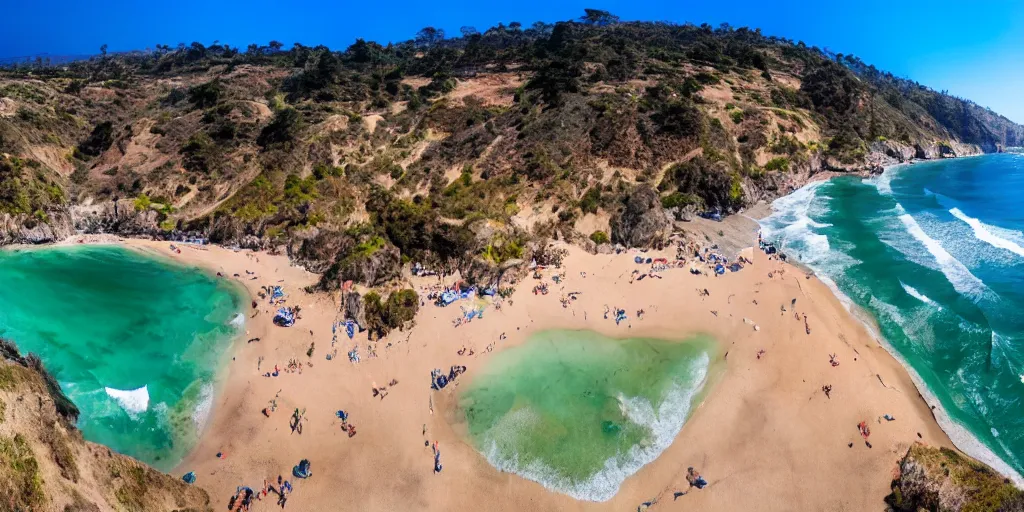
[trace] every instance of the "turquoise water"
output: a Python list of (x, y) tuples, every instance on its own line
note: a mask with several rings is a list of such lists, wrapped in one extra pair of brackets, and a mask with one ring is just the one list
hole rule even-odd
[(1024, 220), (1021, 209), (1024, 192), (1024, 155), (1005, 154), (923, 163), (891, 169), (871, 180), (845, 177), (809, 186), (773, 203), (775, 213), (761, 222), (766, 238), (781, 241), (785, 251), (833, 282), (840, 292), (876, 318), (880, 332), (901, 359), (912, 368), (945, 413), (939, 420), (958, 446), (1007, 473), (1024, 473), (1024, 416), (1020, 409), (1024, 395)]
[(214, 379), (235, 334), (244, 298), (233, 284), (192, 268), (178, 266), (117, 247), (79, 246), (0, 252), (0, 336), (13, 340), (23, 353), (36, 352), (81, 412), (78, 425), (85, 437), (168, 471), (193, 445), (212, 402)]
[(492, 465), (582, 500), (605, 501), (614, 496), (623, 480), (659, 456), (673, 441), (690, 413), (692, 403), (704, 387), (714, 349), (714, 341), (700, 336), (681, 343), (641, 338), (617, 340), (586, 331), (553, 330), (536, 333), (523, 345), (500, 352), (474, 376), (458, 402), (467, 424), (470, 438)]

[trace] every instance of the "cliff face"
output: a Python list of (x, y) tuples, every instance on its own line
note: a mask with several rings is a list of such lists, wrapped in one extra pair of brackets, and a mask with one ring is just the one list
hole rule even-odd
[(921, 510), (949, 512), (970, 511), (1000, 511), (1011, 512), (1024, 511), (1024, 493), (1003, 477), (985, 465), (950, 449), (929, 447), (915, 443), (899, 463), (898, 474), (892, 485), (892, 494), (885, 498), (891, 512), (916, 512)]
[(0, 340), (0, 511), (19, 511), (87, 512), (105, 510), (167, 512), (212, 512), (206, 492), (179, 479), (159, 472), (132, 458), (115, 453), (106, 447), (85, 441), (73, 425), (78, 410), (64, 396), (55, 382), (34, 357), (22, 358), (9, 343)]
[(160, 232), (157, 221), (157, 212), (150, 210), (137, 211), (132, 200), (105, 201), (95, 204), (82, 204), (55, 208), (48, 212), (44, 221), (33, 215), (12, 215), (8, 213), (0, 213), (0, 245), (15, 244), (43, 244), (58, 241), (78, 233), (108, 233), (126, 236), (156, 234)]

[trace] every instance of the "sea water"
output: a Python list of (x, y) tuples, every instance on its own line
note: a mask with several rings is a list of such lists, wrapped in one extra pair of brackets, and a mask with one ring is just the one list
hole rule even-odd
[(103, 444), (168, 471), (192, 448), (211, 407), (216, 376), (231, 342), (244, 325), (238, 323), (244, 300), (240, 289), (230, 282), (219, 280), (198, 269), (180, 266), (114, 246), (80, 246), (0, 251), (0, 336), (15, 341), (22, 353), (36, 352), (81, 412), (78, 425), (86, 439)]
[(525, 344), (498, 353), (476, 375), (460, 396), (459, 405), (473, 443), (494, 467), (540, 483), (550, 489), (582, 500), (605, 501), (614, 496), (625, 479), (658, 457), (675, 439), (705, 385), (714, 350), (712, 339), (700, 336), (681, 342), (639, 338), (617, 340), (587, 331), (552, 330), (534, 334)]
[(907, 365), (936, 410), (940, 423), (958, 446), (1019, 481), (1024, 468), (1024, 414), (1020, 413), (1024, 394), (1024, 209), (1024, 155), (1003, 154), (914, 164), (893, 168), (872, 179), (844, 177), (810, 185), (773, 203), (773, 214), (761, 222), (765, 237), (780, 242), (785, 252), (814, 270), (849, 302), (873, 316), (881, 335), (898, 358)]

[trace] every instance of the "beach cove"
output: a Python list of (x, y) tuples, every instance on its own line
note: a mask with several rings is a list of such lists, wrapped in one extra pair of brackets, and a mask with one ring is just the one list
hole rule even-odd
[(214, 398), (217, 377), (232, 344), (244, 325), (244, 294), (236, 284), (219, 280), (211, 273), (173, 263), (165, 257), (153, 258), (119, 246), (92, 245), (37, 248), (6, 249), (0, 252), (0, 280), (5, 283), (0, 295), (5, 306), (0, 313), (0, 336), (14, 341), (22, 351), (37, 353), (81, 412), (78, 425), (86, 438), (165, 470), (170, 470), (190, 451), (204, 427)]
[[(455, 327), (462, 310), (425, 305), (416, 317), (416, 326), (368, 346), (363, 333), (350, 342), (343, 334), (332, 348), (332, 327), (339, 319), (337, 297), (302, 291), (319, 277), (289, 264), (287, 257), (210, 247), (170, 254), (167, 243), (125, 239), (125, 245), (217, 271), (245, 286), (259, 304), (248, 313), (247, 336), (261, 341), (237, 345), (207, 427), (197, 446), (175, 471), (192, 472), (218, 505), (226, 502), (240, 484), (256, 488), (289, 472), (302, 458), (311, 460), (313, 477), (297, 481), (288, 505), (305, 510), (330, 510), (344, 502), (364, 510), (522, 510), (623, 510), (651, 502), (650, 510), (671, 509), (675, 492), (690, 491), (677, 501), (708, 510), (874, 508), (888, 492), (895, 462), (913, 442), (952, 447), (904, 369), (842, 305), (824, 283), (758, 251), (744, 270), (715, 278), (676, 269), (662, 273), (662, 279), (635, 280), (633, 271), (650, 269), (633, 262), (634, 253), (594, 256), (570, 246), (562, 267), (543, 272), (552, 294), (533, 294), (530, 280), (522, 282), (499, 311), (488, 309), (484, 317)], [(581, 501), (514, 474), (495, 469), (459, 422), (459, 402), (476, 373), (501, 351), (524, 344), (532, 334), (551, 329), (591, 330), (604, 336), (673, 339), (698, 331), (717, 339), (724, 370), (663, 453), (627, 478), (608, 501)], [(283, 286), (290, 305), (301, 306), (301, 319), (290, 329), (272, 325), (274, 306), (256, 296), (268, 282)], [(431, 371), (465, 365), (465, 375), (441, 391), (430, 389)], [(711, 484), (702, 490), (688, 489), (686, 468), (695, 467)], [(628, 319), (618, 325), (603, 315), (606, 306), (626, 308)], [(338, 411), (343, 409), (359, 433), (351, 437), (339, 427)], [(276, 365), (284, 369), (290, 359), (301, 362), (302, 369), (264, 377)], [(437, 278), (406, 277), (418, 290), (437, 285)], [(289, 417), (297, 409), (303, 416), (303, 433), (292, 433)], [(444, 471), (434, 474), (434, 443), (441, 452)], [(345, 354), (358, 343), (361, 360), (351, 364)], [(577, 299), (562, 307), (559, 295), (577, 291)], [(860, 422), (871, 426), (868, 440), (857, 428)], [(276, 412), (260, 412), (276, 403)]]

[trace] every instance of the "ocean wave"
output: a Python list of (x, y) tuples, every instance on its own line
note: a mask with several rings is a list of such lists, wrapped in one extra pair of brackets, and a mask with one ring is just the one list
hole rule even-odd
[(148, 390), (148, 386), (144, 386), (133, 390), (120, 390), (108, 387), (104, 388), (106, 394), (116, 401), (130, 416), (135, 417), (148, 410), (150, 397)]
[(957, 206), (961, 203), (947, 196), (940, 193), (935, 192), (925, 187), (923, 191), (926, 197), (933, 197), (939, 205), (945, 208), (952, 208)]
[(202, 385), (200, 392), (199, 399), (191, 416), (197, 433), (201, 433), (204, 429), (212, 409), (214, 389), (212, 384), (208, 383)]
[(246, 318), (244, 314), (238, 313), (230, 320), (229, 324), (236, 329), (240, 329), (244, 327), (245, 322)]
[[(1004, 476), (1009, 478), (1019, 487), (1024, 487), (1024, 477), (986, 445), (972, 432), (966, 427), (951, 418), (939, 399), (925, 383), (915, 368), (882, 336), (875, 336), (881, 345), (899, 362), (908, 373), (916, 388), (929, 406), (936, 421), (952, 442), (959, 450), (991, 467)], [(966, 328), (973, 324), (964, 325), (964, 320), (960, 325)], [(1010, 453), (1007, 447), (1003, 446), (1005, 453)], [(1024, 373), (1020, 379), (1024, 384)], [(1017, 459), (1010, 454), (1011, 459)]]
[(881, 195), (891, 196), (892, 192), (891, 183), (896, 174), (906, 166), (903, 165), (898, 165), (896, 166), (888, 167), (879, 175), (871, 178), (865, 179), (864, 182), (873, 185)]
[(916, 289), (906, 284), (901, 280), (900, 283), (904, 290), (910, 295), (915, 298), (924, 303), (936, 307), (940, 312), (943, 308), (937, 303), (928, 297), (922, 294)]
[(910, 235), (920, 242), (932, 256), (938, 264), (940, 270), (959, 293), (976, 300), (982, 298), (987, 288), (982, 281), (972, 274), (969, 269), (942, 247), (940, 243), (928, 235), (911, 215), (904, 213), (898, 217), (904, 225)]
[(625, 416), (634, 424), (647, 427), (652, 435), (647, 441), (633, 446), (624, 454), (618, 454), (606, 460), (603, 468), (584, 481), (573, 481), (561, 475), (555, 470), (538, 460), (522, 462), (517, 455), (507, 456), (502, 454), (494, 435), (511, 431), (528, 431), (538, 420), (533, 412), (526, 409), (521, 409), (504, 417), (492, 430), (490, 443), (483, 451), (485, 458), (496, 468), (539, 483), (547, 489), (568, 495), (578, 500), (600, 502), (607, 501), (615, 496), (625, 479), (634, 474), (645, 465), (653, 461), (671, 445), (688, 417), (693, 400), (704, 386), (710, 362), (708, 354), (704, 354), (690, 363), (684, 372), (691, 377), (685, 382), (670, 386), (663, 401), (656, 411), (650, 402), (643, 398), (619, 396), (620, 407)]
[(817, 270), (816, 264), (834, 271), (838, 271), (859, 262), (839, 251), (834, 251), (827, 236), (816, 231), (832, 225), (815, 221), (812, 217), (823, 213), (825, 200), (817, 195), (817, 190), (828, 182), (820, 181), (808, 184), (789, 195), (778, 199), (772, 203), (772, 214), (759, 221), (764, 239), (773, 241), (803, 263)]
[(999, 236), (993, 232), (997, 230), (1002, 231), (1006, 234), (1015, 234), (1019, 237), (1024, 237), (1021, 233), (992, 226), (982, 223), (979, 219), (968, 216), (957, 208), (951, 208), (949, 213), (969, 225), (972, 229), (976, 238), (997, 248), (1006, 250), (1018, 255), (1024, 257), (1024, 247), (1013, 241)]
[[(1024, 479), (1007, 460), (1020, 467), (1020, 463), (1003, 441), (1004, 436), (994, 437), (998, 446), (989, 447), (978, 436), (987, 436), (988, 432), (982, 430), (977, 434), (951, 418), (936, 395), (927, 386), (916, 368), (881, 335), (880, 328), (897, 327), (918, 344), (917, 350), (928, 350), (928, 337), (935, 338), (938, 333), (931, 327), (936, 313), (929, 308), (899, 309), (879, 300), (873, 300), (863, 310), (849, 305), (849, 299), (828, 279), (829, 288), (867, 329), (908, 372), (915, 385), (932, 409), (938, 424), (959, 449), (994, 468), (1000, 473), (1010, 478), (1020, 487), (1024, 483)], [(966, 266), (946, 251), (939, 242), (927, 235), (918, 223), (898, 202), (891, 211), (875, 212), (871, 229), (877, 233), (880, 240), (916, 264), (940, 271), (959, 293), (971, 297), (987, 297), (992, 292)], [(961, 330), (969, 333), (989, 335), (990, 329), (964, 319), (950, 310), (944, 310), (943, 316), (954, 315), (951, 319), (959, 319)], [(938, 236), (947, 242), (962, 239), (966, 243), (974, 243), (961, 225), (956, 222), (948, 222), (949, 232)], [(773, 203), (773, 215), (768, 218), (772, 232), (781, 233), (785, 227), (784, 218)], [(1011, 340), (1003, 339), (993, 333), (993, 344), (996, 350), (1003, 350), (1002, 356), (1013, 354)], [(880, 194), (891, 195), (891, 173), (887, 178), (870, 180)], [(905, 292), (923, 303), (939, 305), (912, 287), (900, 282)], [(967, 408), (979, 408), (977, 398), (969, 393), (959, 396), (971, 404)], [(940, 205), (949, 199), (926, 189), (923, 194), (935, 196)], [(820, 264), (810, 265), (824, 281), (828, 278), (821, 275)], [(847, 290), (856, 284), (845, 278), (842, 283)], [(1014, 372), (1013, 376), (1019, 375), (1020, 382), (1024, 383), (1024, 372)], [(931, 232), (936, 227), (921, 220)], [(1001, 447), (1006, 460), (995, 453)], [(956, 254), (961, 254), (960, 247), (950, 247)], [(842, 249), (839, 243), (833, 243), (834, 249)], [(946, 210), (957, 205), (951, 204), (941, 209)], [(837, 279), (842, 274), (828, 273)], [(853, 290), (852, 294), (859, 297), (859, 290)], [(795, 257), (805, 263), (798, 254), (794, 253)], [(787, 244), (780, 244), (788, 251)], [(792, 204), (792, 200), (782, 204)]]

